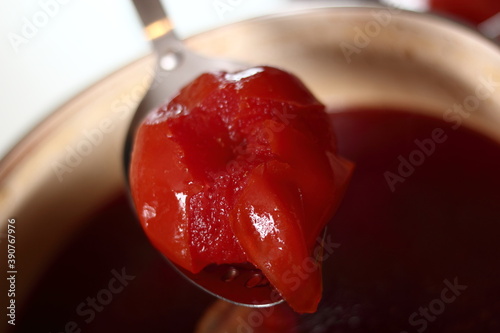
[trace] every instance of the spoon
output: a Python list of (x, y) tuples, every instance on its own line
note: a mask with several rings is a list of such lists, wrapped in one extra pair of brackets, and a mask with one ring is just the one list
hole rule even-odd
[[(156, 76), (152, 82), (156, 82), (156, 86), (150, 88), (139, 105), (129, 127), (124, 150), (124, 164), (128, 182), (130, 160), (135, 134), (141, 122), (148, 113), (158, 107), (167, 103), (184, 86), (203, 73), (221, 70), (231, 72), (244, 68), (241, 64), (222, 60), (205, 58), (188, 50), (178, 38), (159, 0), (132, 0), (143, 23), (146, 34), (151, 41), (157, 57)], [(236, 265), (217, 265), (209, 266), (200, 273), (194, 274), (173, 263), (166, 258), (168, 262), (188, 280), (209, 293), (224, 300), (240, 305), (255, 307), (261, 307), (272, 306), (283, 301), (261, 272), (253, 266), (244, 264)]]

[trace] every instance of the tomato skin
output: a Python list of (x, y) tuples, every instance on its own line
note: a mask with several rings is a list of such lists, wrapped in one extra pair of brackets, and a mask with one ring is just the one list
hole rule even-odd
[(274, 134), (272, 139), (269, 143), (271, 148), (278, 158), (287, 161), (290, 168), (288, 179), (293, 180), (295, 188), (300, 189), (303, 212), (302, 223), (302, 230), (310, 253), (317, 244), (317, 237), (333, 214), (347, 186), (353, 167), (352, 163), (337, 156), (333, 147), (326, 149), (317, 143), (312, 133), (302, 132), (288, 126), (280, 132)]
[[(133, 161), (130, 170), (130, 182), (131, 190), (140, 222), (148, 237), (158, 250), (175, 263), (191, 270), (193, 270), (191, 256), (189, 251), (190, 237), (188, 231), (187, 211), (180, 198), (188, 195), (191, 191), (185, 185), (193, 182), (193, 177), (185, 166), (169, 156), (177, 156), (183, 153), (181, 147), (171, 140), (160, 140), (164, 133), (159, 132), (157, 127), (144, 125), (138, 131), (137, 136), (142, 139), (135, 142)], [(164, 177), (150, 168), (155, 165), (162, 165), (166, 173)], [(178, 223), (164, 223), (174, 218)], [(150, 154), (154, 150), (158, 154)]]
[[(287, 302), (298, 312), (303, 313), (315, 311), (321, 297), (322, 287), (320, 269), (319, 264), (312, 258), (305, 239), (304, 209), (301, 204), (301, 193), (294, 184), (290, 182), (290, 166), (274, 160), (256, 167), (249, 176), (247, 184), (240, 194), (235, 206), (235, 211), (232, 217), (232, 228), (249, 258), (249, 261), (259, 268)], [(307, 272), (301, 275), (295, 271), (302, 270), (304, 265), (308, 265)]]
[(296, 312), (314, 312), (321, 298), (322, 286), (320, 265), (311, 256), (319, 234), (334, 213), (341, 199), (353, 168), (352, 164), (337, 156), (335, 140), (324, 108), (297, 78), (281, 70), (269, 67), (257, 67), (234, 73), (219, 72), (203, 74), (187, 86), (168, 104), (151, 113), (139, 128), (132, 156), (130, 180), (132, 194), (142, 225), (151, 241), (162, 253), (176, 264), (196, 274), (210, 264), (229, 264), (250, 262), (261, 271)]

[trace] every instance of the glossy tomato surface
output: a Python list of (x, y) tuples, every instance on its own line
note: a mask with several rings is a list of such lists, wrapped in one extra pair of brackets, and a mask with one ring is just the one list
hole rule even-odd
[(220, 72), (203, 74), (187, 86), (169, 103), (151, 113), (138, 130), (132, 157), (130, 179), (134, 202), (144, 230), (156, 248), (176, 264), (195, 274), (211, 264), (251, 263), (259, 269), (297, 312), (314, 312), (321, 297), (321, 274), (318, 262), (311, 256), (319, 234), (334, 213), (342, 197), (352, 170), (352, 164), (337, 156), (334, 136), (324, 108), (296, 77), (279, 69), (268, 67), (256, 67), (235, 73)]

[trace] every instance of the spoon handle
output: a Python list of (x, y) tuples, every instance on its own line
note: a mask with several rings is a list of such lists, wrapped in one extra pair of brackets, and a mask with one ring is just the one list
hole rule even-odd
[(148, 39), (152, 41), (155, 50), (159, 53), (163, 51), (165, 44), (180, 44), (180, 42), (174, 31), (174, 27), (172, 22), (169, 18), (165, 9), (160, 0), (132, 0), (137, 12), (139, 15), (144, 27), (144, 31)]

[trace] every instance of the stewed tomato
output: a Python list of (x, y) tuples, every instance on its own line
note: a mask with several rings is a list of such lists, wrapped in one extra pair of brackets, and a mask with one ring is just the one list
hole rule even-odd
[[(313, 255), (319, 233), (332, 217), (343, 195), (353, 168), (351, 163), (337, 155), (335, 139), (324, 107), (295, 76), (273, 67), (255, 67), (234, 73), (220, 72), (203, 74), (184, 88), (170, 102), (151, 113), (139, 128), (132, 155), (130, 178), (132, 194), (144, 230), (156, 248), (176, 264), (194, 273), (199, 272), (210, 264), (250, 263), (260, 270), (296, 312), (314, 312), (321, 297), (321, 270)], [(308, 267), (306, 273), (295, 268)]]

